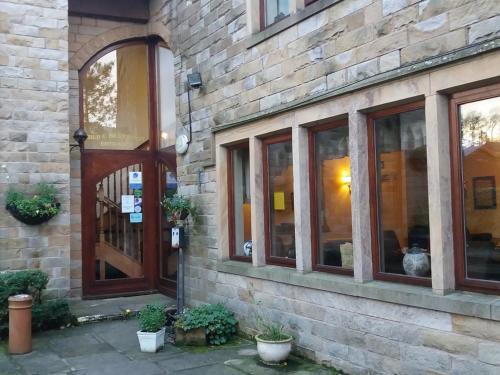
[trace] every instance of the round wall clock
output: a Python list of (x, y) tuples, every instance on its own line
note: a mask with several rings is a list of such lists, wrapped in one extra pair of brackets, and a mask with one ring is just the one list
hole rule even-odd
[(181, 155), (185, 154), (186, 153), (188, 149), (189, 143), (187, 135), (183, 134), (180, 134), (176, 139), (175, 148), (177, 153)]

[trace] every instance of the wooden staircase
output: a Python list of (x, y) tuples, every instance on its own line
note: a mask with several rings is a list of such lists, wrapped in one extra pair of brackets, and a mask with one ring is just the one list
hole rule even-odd
[(118, 270), (129, 278), (138, 278), (143, 277), (143, 269), (142, 265), (143, 251), (143, 228), (142, 223), (138, 224), (134, 224), (130, 223), (129, 214), (122, 214), (120, 205), (107, 197), (104, 191), (102, 182), (97, 189), (98, 214), (97, 223), (97, 241), (95, 249), (95, 258), (99, 264), (99, 274), (98, 279), (103, 280), (107, 279), (106, 263), (107, 264)]

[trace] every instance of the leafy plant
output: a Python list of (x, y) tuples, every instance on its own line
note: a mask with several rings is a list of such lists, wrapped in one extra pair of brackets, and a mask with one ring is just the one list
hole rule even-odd
[(33, 305), (32, 316), (32, 323), (33, 331), (39, 331), (58, 328), (70, 325), (76, 325), (77, 323), (76, 319), (70, 312), (67, 300), (61, 299), (56, 299), (43, 302)]
[(220, 345), (226, 343), (237, 330), (237, 321), (234, 315), (234, 313), (226, 309), (224, 305), (219, 303), (220, 304), (206, 304), (190, 309), (186, 309), (183, 314), (179, 315), (175, 323), (175, 328), (180, 328), (186, 331), (199, 328), (205, 328), (207, 337), (208, 343), (212, 345)]
[(146, 332), (158, 332), (164, 327), (166, 323), (165, 306), (159, 303), (153, 303), (145, 306), (139, 313), (139, 324), (141, 331)]
[(257, 315), (257, 321), (258, 325), (261, 332), (259, 336), (261, 339), (269, 341), (280, 341), (288, 339), (292, 336), (287, 334), (283, 325), (271, 322), (269, 323), (265, 322), (261, 315)]
[(174, 222), (174, 221), (185, 220), (189, 215), (194, 220), (196, 220), (198, 213), (197, 207), (192, 204), (189, 199), (177, 194), (172, 195), (174, 196), (169, 196), (165, 195), (160, 203), (166, 215), (168, 220)]
[(16, 218), (23, 217), (28, 219), (45, 219), (47, 220), (58, 214), (60, 210), (60, 204), (56, 197), (57, 192), (54, 187), (42, 182), (37, 184), (36, 194), (31, 197), (27, 197), (23, 192), (13, 189), (8, 190), (6, 196), (6, 207)]
[(42, 299), (42, 294), (48, 283), (48, 278), (47, 274), (39, 270), (23, 270), (23, 271), (0, 273), (0, 336), (6, 336), (8, 332), (8, 298), (13, 295), (22, 294), (30, 294), (33, 299), (32, 326), (34, 331), (60, 327), (76, 323), (75, 319), (70, 312), (68, 302), (63, 299), (57, 299), (44, 302)]

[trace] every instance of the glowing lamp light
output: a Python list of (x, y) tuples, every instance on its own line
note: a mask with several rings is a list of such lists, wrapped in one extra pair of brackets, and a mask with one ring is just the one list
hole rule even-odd
[(351, 176), (347, 175), (343, 175), (341, 178), (341, 182), (344, 184), (349, 185), (351, 184)]
[(340, 181), (341, 183), (349, 188), (349, 193), (351, 193), (351, 176), (346, 172), (344, 172), (340, 178)]

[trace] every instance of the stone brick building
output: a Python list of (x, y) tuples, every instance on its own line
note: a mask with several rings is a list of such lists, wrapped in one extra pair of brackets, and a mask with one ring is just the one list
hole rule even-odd
[[(497, 223), (498, 125), (500, 114), (500, 2), (493, 0), (286, 0), (156, 0), (126, 1), (0, 0), (0, 196), (12, 185), (29, 191), (40, 180), (56, 185), (63, 211), (43, 226), (22, 225), (2, 209), (0, 216), (0, 271), (39, 267), (50, 274), (49, 292), (57, 296), (91, 297), (161, 290), (166, 293), (174, 292), (176, 252), (170, 249), (168, 225), (160, 213), (159, 197), (175, 189), (198, 204), (202, 215), (188, 229), (186, 285), (189, 304), (223, 301), (238, 314), (243, 330), (255, 329), (257, 313), (282, 322), (296, 337), (297, 350), (314, 359), (352, 373), (417, 374), (500, 374), (500, 229)], [(135, 193), (143, 223), (132, 223), (120, 197)], [(89, 136), (81, 152), (69, 149), (75, 129), (84, 128)], [(182, 133), (191, 141), (186, 153), (174, 155), (174, 141)], [(200, 72), (203, 87), (188, 88), (187, 75)], [(143, 172), (139, 190), (130, 186), (129, 172)]]

